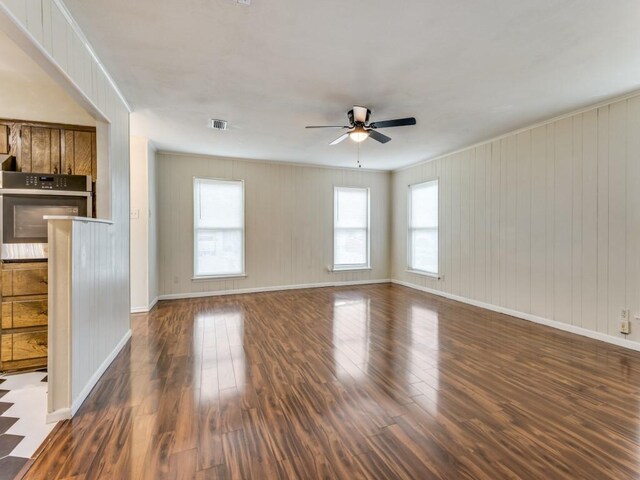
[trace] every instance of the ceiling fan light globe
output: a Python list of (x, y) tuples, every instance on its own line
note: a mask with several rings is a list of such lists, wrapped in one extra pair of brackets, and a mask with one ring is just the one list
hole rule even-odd
[(356, 142), (359, 143), (367, 139), (369, 135), (367, 132), (353, 132), (349, 134), (351, 139), (352, 140)]
[(349, 133), (349, 137), (354, 141), (358, 143), (359, 143), (365, 140), (369, 137), (369, 132), (361, 126), (357, 126), (353, 131)]

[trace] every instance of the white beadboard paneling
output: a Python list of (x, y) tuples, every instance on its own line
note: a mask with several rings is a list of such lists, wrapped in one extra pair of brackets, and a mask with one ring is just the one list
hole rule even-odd
[[(546, 319), (555, 326), (566, 325), (579, 331), (592, 331), (599, 338), (627, 338), (618, 332), (620, 308), (629, 308), (632, 316), (640, 314), (640, 188), (640, 96), (632, 96), (574, 114), (436, 159), (430, 162), (440, 172), (441, 206), (441, 237), (440, 260), (442, 280), (425, 279), (405, 271), (406, 245), (406, 185), (426, 180), (425, 163), (393, 172), (392, 180), (393, 204), (392, 276), (394, 280), (521, 314), (527, 318)], [(635, 323), (627, 340), (640, 341), (640, 326)]]
[(578, 115), (572, 118), (573, 122), (572, 144), (572, 223), (571, 241), (572, 263), (572, 277), (571, 281), (572, 291), (572, 323), (576, 322), (580, 323), (582, 316), (582, 209), (583, 198), (582, 189), (584, 179), (582, 170), (583, 156), (582, 148), (583, 144), (582, 126), (583, 116)]
[[(628, 104), (627, 127), (626, 137), (627, 141), (626, 164), (627, 173), (626, 178), (627, 229), (626, 248), (627, 253), (626, 266), (626, 303), (632, 312), (640, 313), (640, 299), (637, 294), (640, 290), (640, 251), (638, 247), (640, 243), (640, 188), (638, 188), (638, 178), (640, 178), (640, 134), (640, 96), (629, 100)], [(633, 322), (635, 328), (640, 328), (639, 322)]]
[(532, 236), (531, 227), (531, 131), (521, 133), (516, 136), (517, 146), (516, 159), (516, 174), (517, 178), (516, 187), (516, 221), (515, 225), (516, 231), (516, 295), (515, 308), (518, 310), (531, 311), (531, 240)]
[[(0, 0), (0, 21), (16, 41), (38, 63), (97, 120), (99, 180), (97, 193), (99, 197), (98, 216), (108, 216), (113, 224), (73, 222), (70, 257), (71, 291), (61, 296), (49, 294), (50, 312), (58, 311), (56, 303), (72, 300), (70, 319), (53, 319), (53, 324), (67, 320), (71, 322), (70, 357), (66, 373), (60, 362), (53, 362), (49, 386), (51, 398), (66, 398), (64, 393), (55, 391), (59, 388), (70, 388), (71, 392), (68, 405), (56, 405), (56, 412), (69, 412), (78, 406), (130, 332), (129, 313), (129, 109), (121, 94), (107, 78), (97, 58), (93, 55), (80, 30), (59, 0)], [(56, 377), (67, 377), (67, 383), (55, 381)], [(53, 252), (49, 263), (56, 263), (56, 258)]]
[(534, 128), (531, 132), (531, 165), (530, 169), (531, 181), (531, 236), (530, 240), (531, 256), (530, 287), (531, 313), (540, 317), (546, 316), (546, 260), (547, 256), (546, 242), (547, 238), (546, 213), (547, 196), (546, 191), (547, 168), (546, 155), (546, 126)]
[[(161, 296), (265, 288), (279, 286), (310, 284), (328, 284), (345, 281), (377, 280), (390, 278), (390, 202), (391, 174), (387, 172), (375, 172), (352, 169), (334, 169), (158, 152), (157, 157), (157, 173), (158, 205), (159, 292)], [(192, 185), (194, 176), (245, 180), (245, 243), (246, 278), (193, 281), (193, 252)], [(327, 270), (332, 263), (333, 186), (369, 187), (371, 207), (371, 270), (352, 272), (331, 272)]]
[(545, 127), (546, 134), (545, 141), (546, 184), (545, 209), (546, 237), (545, 244), (545, 318), (555, 319), (555, 305), (554, 301), (555, 287), (555, 212), (556, 199), (555, 196), (556, 190), (555, 186), (556, 178), (555, 149), (555, 124), (550, 124)]
[(554, 286), (554, 313), (552, 319), (566, 323), (571, 323), (571, 262), (572, 258), (571, 249), (571, 236), (572, 228), (571, 224), (572, 208), (572, 118), (567, 118), (555, 123), (555, 139), (554, 146), (555, 150), (554, 201), (553, 205), (554, 215), (554, 258), (553, 264)]
[[(626, 307), (626, 206), (626, 143), (628, 131), (627, 126), (627, 102), (620, 102), (611, 104), (609, 112), (609, 213), (608, 217), (609, 243), (609, 257), (608, 278), (609, 286), (607, 319), (614, 319), (618, 316), (621, 308)], [(617, 322), (608, 322), (608, 333), (612, 334), (618, 331)]]
[(609, 209), (609, 106), (598, 108), (598, 128), (597, 132), (598, 144), (598, 155), (597, 160), (598, 164), (597, 207), (598, 211), (597, 226), (598, 243), (597, 248), (597, 257), (598, 261), (597, 270), (597, 332), (608, 332), (608, 269), (609, 247), (609, 221), (608, 217)]
[(582, 275), (581, 290), (581, 314), (580, 319), (584, 328), (597, 331), (597, 307), (598, 247), (598, 113), (596, 109), (583, 114), (582, 129), (582, 202), (582, 257), (580, 261)]

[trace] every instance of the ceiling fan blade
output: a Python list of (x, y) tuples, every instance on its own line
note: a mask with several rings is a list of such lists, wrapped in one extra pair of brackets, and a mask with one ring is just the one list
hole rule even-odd
[(391, 138), (381, 133), (374, 130), (369, 130), (369, 137), (379, 142), (384, 144), (392, 140), (391, 139)]
[(333, 126), (306, 126), (305, 128), (309, 129), (322, 128), (349, 128), (351, 127), (343, 126), (339, 126), (335, 125)]
[(333, 146), (341, 142), (349, 137), (349, 132), (345, 133), (329, 144)]
[(367, 121), (368, 114), (368, 109), (365, 107), (358, 106), (354, 106), (353, 108), (354, 118), (355, 122), (364, 123)]
[(416, 119), (413, 117), (391, 120), (376, 122), (371, 123), (370, 126), (372, 128), (386, 128), (404, 126), (416, 125)]

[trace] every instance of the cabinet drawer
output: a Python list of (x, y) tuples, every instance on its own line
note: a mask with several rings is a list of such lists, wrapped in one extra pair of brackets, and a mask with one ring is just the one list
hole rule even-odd
[(44, 294), (48, 293), (48, 269), (46, 264), (28, 268), (4, 269), (2, 273), (2, 296), (18, 296), (25, 295)]
[[(13, 361), (47, 357), (48, 332), (45, 330), (36, 332), (5, 334), (2, 335), (2, 361)], [(5, 348), (10, 351), (11, 358), (8, 358), (8, 354), (5, 354)], [(8, 346), (10, 342), (10, 349)]]
[(39, 326), (46, 326), (48, 322), (48, 302), (46, 298), (39, 299), (17, 300), (2, 303), (2, 328), (6, 329)]

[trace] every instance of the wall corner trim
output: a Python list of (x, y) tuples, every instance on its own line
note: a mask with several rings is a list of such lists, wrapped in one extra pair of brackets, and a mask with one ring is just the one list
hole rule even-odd
[(132, 314), (141, 313), (146, 313), (151, 311), (159, 301), (159, 297), (157, 295), (148, 306), (138, 307), (133, 307), (131, 308), (131, 312)]
[[(69, 417), (70, 418), (76, 413), (102, 376), (132, 336), (132, 332), (130, 328), (121, 339), (113, 350), (105, 359), (89, 380), (72, 404)], [(53, 412), (49, 415), (53, 415), (57, 412)]]
[(72, 415), (71, 414), (71, 409), (67, 408), (63, 408), (47, 414), (46, 419), (46, 423), (55, 423), (64, 420), (71, 419)]
[(640, 351), (640, 343), (587, 329), (569, 324), (506, 308), (455, 295), (395, 279), (391, 279), (391, 283), (403, 286), (449, 299), (499, 313), (505, 314), (513, 317), (550, 327), (566, 332), (575, 334), (636, 351)]

